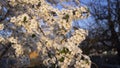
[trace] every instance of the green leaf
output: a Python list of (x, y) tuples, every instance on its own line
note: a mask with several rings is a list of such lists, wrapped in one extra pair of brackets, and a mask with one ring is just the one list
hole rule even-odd
[(48, 56), (51, 58), (52, 58), (52, 54), (48, 52)]
[(85, 63), (89, 65), (90, 64), (88, 60), (86, 58)]
[(57, 16), (56, 12), (52, 11), (51, 12), (51, 13), (53, 16)]
[(69, 17), (69, 15), (67, 14), (62, 18), (65, 19), (68, 21)]
[(27, 18), (26, 15), (23, 19), (23, 22), (27, 22)]
[(36, 37), (36, 35), (34, 34), (32, 34), (32, 38)]
[(62, 50), (60, 50), (60, 53), (65, 53), (65, 54), (69, 53), (69, 49), (65, 47), (64, 46)]
[(37, 6), (40, 7), (41, 6), (41, 2), (39, 2)]
[(62, 57), (58, 60), (61, 62), (65, 61), (64, 60), (64, 57)]

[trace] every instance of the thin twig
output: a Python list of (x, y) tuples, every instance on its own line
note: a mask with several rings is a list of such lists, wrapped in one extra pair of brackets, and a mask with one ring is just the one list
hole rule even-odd
[(3, 56), (7, 53), (11, 46), (11, 43), (9, 41), (6, 45), (8, 46), (6, 47), (5, 48), (5, 49), (0, 56), (0, 60), (1, 60)]

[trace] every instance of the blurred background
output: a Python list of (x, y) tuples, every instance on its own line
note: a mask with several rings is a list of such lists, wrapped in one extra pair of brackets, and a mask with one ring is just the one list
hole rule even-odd
[[(86, 40), (85, 40), (80, 44), (80, 48), (82, 48), (83, 52), (91, 57), (92, 63), (93, 61), (92, 68), (98, 67), (99, 68), (120, 68), (120, 0), (81, 0), (81, 5), (84, 5), (88, 7), (90, 12), (90, 16), (86, 19), (82, 20), (79, 21), (80, 25), (80, 27), (85, 29), (89, 30), (89, 34), (86, 38)], [(83, 25), (84, 23), (84, 27)]]

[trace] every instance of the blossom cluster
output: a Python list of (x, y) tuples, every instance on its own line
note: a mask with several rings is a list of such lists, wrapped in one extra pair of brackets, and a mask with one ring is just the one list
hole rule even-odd
[[(10, 21), (3, 25), (8, 26), (3, 28), (6, 29), (8, 29), (12, 31), (11, 37), (10, 35), (7, 39), (7, 40), (12, 43), (11, 45), (13, 49), (15, 49), (14, 54), (15, 52), (15, 57), (17, 61), (18, 67), (28, 67), (35, 66), (43, 64), (47, 67), (56, 67), (67, 68), (71, 67), (80, 68), (90, 68), (91, 62), (88, 56), (82, 54), (82, 50), (78, 47), (79, 43), (81, 43), (85, 38), (87, 34), (87, 31), (82, 29), (75, 30), (72, 34), (70, 38), (67, 38), (66, 35), (71, 31), (72, 27), (72, 22), (73, 20), (86, 18), (89, 14), (87, 8), (85, 7), (77, 7), (70, 9), (64, 9), (60, 10), (56, 8), (55, 8), (45, 0), (9, 0), (8, 4), (13, 8), (8, 9), (10, 10), (8, 11), (13, 12), (9, 14)], [(83, 15), (84, 12), (88, 13), (87, 14), (87, 16)]]

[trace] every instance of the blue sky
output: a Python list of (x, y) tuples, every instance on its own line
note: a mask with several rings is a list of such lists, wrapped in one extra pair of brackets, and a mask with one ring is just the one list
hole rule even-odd
[[(89, 26), (93, 24), (94, 25), (96, 25), (91, 22), (93, 22), (93, 20), (91, 16), (87, 17), (89, 18), (77, 20), (78, 24), (79, 22), (79, 27), (82, 28), (86, 29), (93, 28), (94, 28), (94, 26), (90, 27), (92, 26)], [(92, 0), (82, 0), (82, 2), (81, 4), (82, 6), (86, 6), (87, 5), (83, 4), (82, 3), (86, 3), (86, 4), (90, 2)], [(74, 6), (76, 5), (72, 2), (65, 2), (62, 4), (70, 5), (68, 4), (72, 4), (72, 7), (74, 4)], [(57, 8), (61, 10), (63, 8), (60, 4), (56, 4), (58, 5), (54, 7)]]

